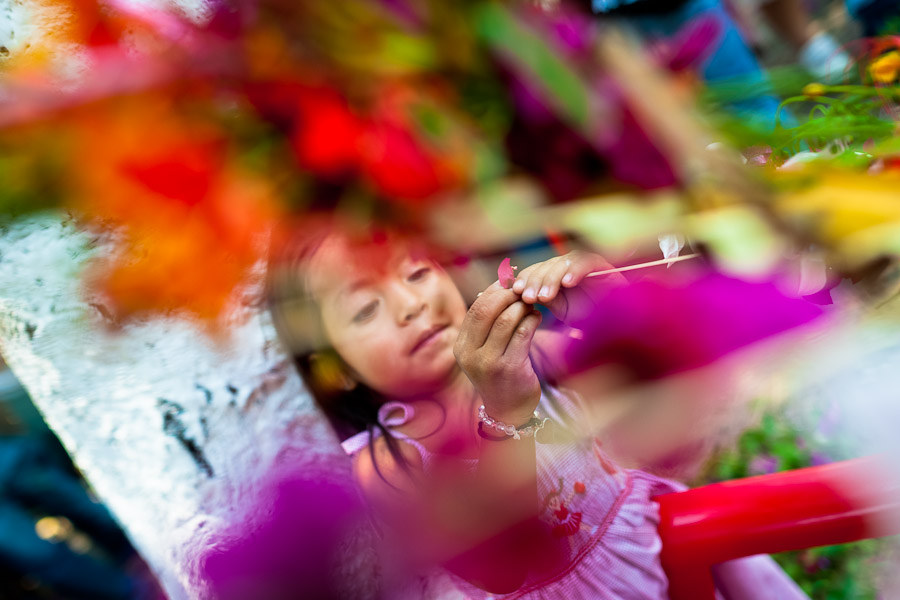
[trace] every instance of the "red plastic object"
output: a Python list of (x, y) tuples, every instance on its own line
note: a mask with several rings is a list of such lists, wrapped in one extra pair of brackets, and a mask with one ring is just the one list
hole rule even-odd
[(714, 600), (714, 589), (710, 567), (720, 562), (758, 554), (773, 553), (848, 542), (900, 533), (900, 480), (895, 473), (880, 467), (876, 458), (863, 458), (821, 466), (721, 483), (656, 497), (660, 507), (659, 531), (663, 543), (662, 564), (669, 578), (669, 593), (671, 600)]

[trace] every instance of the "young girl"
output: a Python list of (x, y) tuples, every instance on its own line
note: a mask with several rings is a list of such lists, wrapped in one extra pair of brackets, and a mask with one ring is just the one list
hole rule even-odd
[[(608, 460), (588, 432), (579, 430), (578, 404), (543, 384), (537, 371), (554, 373), (562, 367), (553, 361), (554, 334), (537, 329), (542, 318), (533, 305), (540, 302), (565, 322), (590, 311), (597, 285), (609, 284), (584, 279), (588, 273), (610, 266), (598, 255), (579, 253), (554, 258), (522, 270), (510, 290), (495, 281), (468, 307), (448, 274), (415, 245), (381, 235), (359, 238), (333, 229), (314, 236), (298, 236), (288, 244), (270, 270), (270, 290), (274, 321), (308, 386), (344, 441), (359, 484), (389, 535), (401, 538), (409, 556), (446, 566), (464, 597), (666, 599), (668, 583), (660, 564), (657, 507), (652, 497), (684, 487), (639, 471), (621, 470)], [(719, 589), (727, 599), (806, 597), (766, 556), (724, 564), (716, 575)]]

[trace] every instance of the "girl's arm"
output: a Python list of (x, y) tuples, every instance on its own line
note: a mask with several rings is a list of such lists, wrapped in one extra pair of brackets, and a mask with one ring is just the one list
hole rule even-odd
[[(540, 383), (534, 369), (530, 351), (539, 334), (545, 346), (542, 356), (551, 358), (543, 367), (556, 370), (555, 375), (564, 375), (559, 364), (554, 365), (552, 358), (559, 355), (560, 337), (549, 333), (535, 334), (542, 317), (532, 306), (539, 301), (565, 323), (578, 323), (596, 309), (598, 298), (613, 286), (626, 283), (621, 274), (585, 279), (589, 273), (613, 267), (597, 254), (574, 252), (525, 268), (509, 291), (496, 281), (478, 297), (469, 310), (454, 349), (459, 364), (481, 397), (488, 415), (498, 421), (517, 426), (527, 423), (538, 404), (541, 394)], [(531, 562), (541, 556), (541, 537), (545, 532), (537, 524), (539, 509), (536, 476), (535, 440), (531, 437), (498, 441), (482, 439), (478, 468), (473, 486), (472, 518), (484, 517), (495, 525), (488, 530), (499, 532), (490, 541), (473, 548), (452, 565), (458, 574), (490, 591), (507, 592), (518, 588), (527, 575)]]
[[(497, 535), (460, 558), (452, 566), (456, 572), (489, 591), (508, 592), (518, 588), (526, 576), (535, 555), (532, 543), (538, 536), (538, 505), (534, 436), (517, 439), (480, 439), (480, 455), (472, 489), (473, 496), (479, 500), (469, 511), (477, 511), (494, 523)], [(530, 421), (541, 395), (540, 384), (529, 356), (532, 341), (541, 319), (540, 313), (520, 300), (518, 295), (495, 282), (478, 297), (468, 312), (454, 349), (458, 363), (474, 386), (485, 407), (485, 412), (495, 420), (518, 427)]]
[[(539, 533), (535, 520), (538, 510), (534, 437), (491, 441), (479, 437), (479, 458), (474, 473), (461, 467), (461, 460), (440, 461), (425, 474), (414, 448), (400, 441), (406, 464), (402, 468), (388, 451), (383, 437), (355, 459), (357, 479), (384, 519), (403, 534), (409, 550), (423, 560), (438, 561), (477, 586), (494, 593), (508, 593), (520, 587), (528, 572)], [(467, 314), (453, 351), (490, 417), (519, 427), (529, 420), (541, 396), (540, 384), (528, 358), (531, 341), (541, 317), (514, 293), (494, 283), (476, 301)], [(453, 432), (462, 439), (471, 440), (476, 424), (473, 416), (465, 431)]]
[(479, 470), (475, 474), (449, 469), (437, 477), (431, 468), (426, 478), (416, 450), (401, 440), (398, 444), (409, 463), (402, 468), (386, 448), (385, 439), (379, 438), (371, 449), (364, 449), (354, 459), (354, 472), (369, 501), (390, 532), (401, 544), (403, 555), (413, 570), (441, 564), (471, 583), (493, 593), (507, 593), (519, 588), (527, 575), (532, 545), (540, 534), (527, 519), (521, 523), (489, 489), (481, 486), (486, 470)]

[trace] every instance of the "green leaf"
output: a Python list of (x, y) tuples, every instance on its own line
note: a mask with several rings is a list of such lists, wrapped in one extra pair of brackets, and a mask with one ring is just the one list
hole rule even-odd
[(439, 63), (436, 51), (432, 43), (427, 39), (395, 31), (383, 32), (379, 39), (381, 52), (386, 60), (390, 60), (394, 64), (416, 70), (427, 70), (434, 69)]
[(497, 3), (484, 3), (475, 11), (476, 26), (479, 37), (500, 54), (531, 84), (535, 84), (545, 99), (563, 120), (583, 131), (592, 133), (590, 94), (586, 85), (577, 72), (548, 44), (538, 35), (519, 23), (504, 7)]

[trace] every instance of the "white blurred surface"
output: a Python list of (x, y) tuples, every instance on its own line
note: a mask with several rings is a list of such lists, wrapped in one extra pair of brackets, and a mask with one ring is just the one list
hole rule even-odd
[[(337, 478), (345, 479), (350, 467), (323, 418), (316, 412), (295, 371), (278, 346), (266, 314), (246, 303), (232, 316), (232, 341), (218, 350), (195, 328), (182, 320), (162, 319), (126, 327), (120, 335), (106, 332), (102, 300), (85, 295), (78, 273), (85, 261), (109, 248), (109, 239), (92, 239), (77, 230), (70, 220), (51, 215), (33, 217), (0, 227), (0, 352), (102, 500), (108, 505), (173, 600), (207, 597), (195, 571), (201, 550), (215, 544), (223, 526), (240, 517), (232, 513), (239, 500), (251, 498), (256, 485), (278, 459), (299, 466), (323, 466)], [(345, 586), (360, 585), (351, 574), (373, 558), (357, 549), (343, 563)], [(194, 444), (198, 450), (193, 458), (186, 444)], [(252, 303), (257, 295), (248, 292), (243, 298)], [(349, 597), (366, 597), (358, 588)]]

